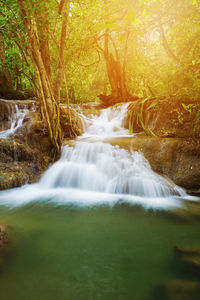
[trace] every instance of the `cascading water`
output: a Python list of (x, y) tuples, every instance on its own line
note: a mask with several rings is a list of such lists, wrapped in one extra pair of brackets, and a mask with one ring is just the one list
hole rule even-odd
[(129, 132), (128, 130), (123, 128), (122, 124), (124, 119), (124, 117), (127, 112), (127, 110), (128, 104), (125, 104), (118, 107), (113, 107), (102, 110), (102, 111), (99, 117), (98, 116), (94, 116), (90, 119), (86, 118), (85, 120), (86, 126), (86, 130), (82, 137), (93, 138), (97, 138), (96, 139), (109, 137), (122, 136), (129, 136)]
[(83, 136), (76, 140), (74, 146), (63, 146), (61, 159), (50, 167), (45, 173), (37, 184), (29, 185), (13, 190), (2, 192), (0, 196), (1, 203), (11, 206), (23, 205), (33, 201), (45, 201), (52, 202), (56, 205), (79, 205), (83, 206), (102, 205), (113, 205), (119, 202), (127, 202), (133, 204), (139, 204), (147, 208), (170, 208), (182, 205), (180, 199), (189, 197), (185, 191), (168, 180), (153, 172), (147, 160), (139, 152), (132, 152), (122, 149), (118, 146), (113, 146), (103, 142), (104, 138), (128, 135), (128, 131), (122, 127), (122, 122), (127, 110), (127, 104), (118, 108), (116, 107), (103, 110), (99, 117), (94, 117), (86, 121), (87, 125), (87, 129)]
[(25, 104), (23, 107), (24, 108), (19, 108), (17, 104), (13, 106), (11, 106), (10, 116), (9, 114), (9, 120), (10, 128), (6, 130), (0, 131), (0, 138), (7, 138), (16, 132), (22, 125), (24, 118), (29, 112), (29, 111)]

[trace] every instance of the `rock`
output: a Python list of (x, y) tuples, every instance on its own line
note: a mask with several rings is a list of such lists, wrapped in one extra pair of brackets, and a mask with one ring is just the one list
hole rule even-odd
[(146, 135), (138, 134), (137, 137), (123, 138), (107, 139), (107, 142), (113, 145), (117, 145), (128, 150), (141, 151), (145, 157), (149, 162), (153, 170), (158, 173), (165, 175), (174, 181), (174, 183), (183, 187), (187, 189), (193, 189), (193, 193), (200, 188), (200, 141), (195, 139), (195, 143), (192, 139), (171, 138), (146, 137)]
[(4, 265), (8, 256), (12, 252), (13, 244), (13, 238), (10, 231), (8, 227), (4, 225), (0, 225), (0, 270), (2, 270), (2, 268)]
[(154, 299), (161, 300), (199, 300), (200, 290), (200, 282), (195, 281), (179, 280), (172, 280), (159, 285), (155, 288), (154, 293)]
[(41, 172), (38, 168), (37, 163), (29, 162), (19, 162), (15, 164), (11, 163), (0, 163), (0, 190), (3, 190), (21, 186), (27, 183), (31, 183), (35, 182), (38, 178), (38, 177)]
[(182, 202), (184, 202), (184, 205), (180, 207), (173, 210), (173, 214), (181, 219), (186, 221), (190, 221), (194, 218), (200, 220), (200, 201), (195, 201), (189, 200), (191, 201), (186, 200)]
[(1, 139), (0, 137), (0, 161), (3, 163), (15, 162), (24, 161), (34, 161), (35, 155), (35, 151), (26, 144), (15, 141), (11, 139)]
[[(84, 126), (83, 121), (80, 116), (75, 110), (71, 108), (70, 111), (70, 118), (69, 117), (69, 112), (66, 106), (60, 106), (60, 119), (61, 125), (64, 135), (65, 138), (73, 138), (82, 134), (83, 132), (83, 128)], [(71, 118), (71, 121), (70, 119)]]
[(105, 95), (102, 94), (98, 95), (98, 97), (99, 98), (101, 102), (98, 106), (100, 108), (106, 108), (112, 106), (116, 104), (122, 103), (126, 103), (130, 101), (136, 101), (140, 99), (140, 98), (136, 96), (132, 96), (128, 95), (126, 98), (122, 97), (117, 97), (113, 95)]
[(0, 99), (0, 121), (1, 127), (2, 129), (6, 129), (10, 127), (10, 121), (11, 115), (15, 113), (16, 111), (16, 106), (19, 108), (33, 109), (33, 107), (37, 106), (37, 101), (33, 100), (10, 100)]
[[(14, 134), (12, 138), (6, 139), (0, 139), (0, 190), (7, 189), (20, 186), (26, 183), (31, 183), (37, 181), (44, 170), (45, 171), (51, 162), (52, 163), (55, 159), (55, 150), (50, 140), (46, 123), (41, 120), (41, 113), (36, 109), (32, 109), (34, 101), (24, 101), (0, 100), (0, 107), (2, 109), (0, 117), (0, 121), (5, 123), (5, 119), (9, 122), (10, 115), (16, 109), (16, 105), (20, 108), (29, 108), (30, 112), (25, 117), (22, 125)], [(70, 110), (71, 114), (71, 120), (72, 126), (67, 118), (68, 114), (66, 107), (61, 106), (61, 124), (65, 137), (71, 138), (81, 134), (83, 130), (83, 123), (78, 113), (73, 109)]]
[(99, 103), (100, 102), (87, 102), (89, 103), (84, 103), (79, 105), (80, 108), (83, 109), (88, 109), (91, 110), (89, 109), (93, 110), (98, 109)]
[(198, 271), (198, 281), (180, 280), (174, 280), (168, 281), (158, 285), (154, 290), (154, 299), (171, 300), (200, 300), (200, 283), (199, 279), (200, 279), (199, 275), (200, 267), (200, 248), (187, 248), (176, 246), (175, 245), (174, 250), (175, 254), (178, 258), (181, 265), (187, 273), (190, 271), (194, 272), (195, 270), (195, 275), (197, 275), (196, 271)]
[(11, 140), (12, 139), (0, 139), (0, 190), (8, 189), (20, 186), (26, 183), (30, 183), (37, 179), (40, 168), (38, 164), (38, 153), (37, 149), (33, 149), (28, 145), (24, 143)]
[(174, 249), (175, 253), (180, 260), (180, 262), (184, 265), (187, 270), (192, 270), (200, 272), (200, 248), (186, 248), (175, 246)]
[(200, 130), (199, 111), (200, 107), (199, 100), (183, 99), (177, 99), (176, 97), (172, 97), (168, 98), (165, 97), (161, 98), (139, 99), (129, 104), (129, 117), (126, 123), (126, 127), (129, 128), (129, 121), (131, 121), (133, 132), (136, 133), (144, 131), (148, 134), (152, 132), (157, 136), (162, 137), (199, 138), (200, 136)]
[(32, 183), (36, 181), (42, 173), (49, 165), (53, 160), (52, 146), (49, 138), (47, 129), (43, 122), (40, 121), (39, 114), (38, 112), (32, 112), (32, 117), (27, 117), (21, 128), (20, 127), (14, 136), (14, 139), (0, 139), (0, 190), (9, 189), (14, 187), (18, 187), (27, 183)]

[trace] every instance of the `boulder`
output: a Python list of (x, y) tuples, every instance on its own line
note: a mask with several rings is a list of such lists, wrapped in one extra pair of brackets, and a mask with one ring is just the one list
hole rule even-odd
[(176, 255), (184, 266), (187, 270), (191, 270), (198, 271), (200, 275), (200, 248), (185, 248), (177, 246), (175, 246), (174, 249)]

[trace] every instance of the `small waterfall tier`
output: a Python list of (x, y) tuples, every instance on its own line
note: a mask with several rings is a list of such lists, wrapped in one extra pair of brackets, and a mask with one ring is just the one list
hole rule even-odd
[(6, 100), (0, 99), (1, 109), (1, 117), (0, 138), (8, 138), (14, 134), (22, 125), (25, 117), (30, 111), (35, 111), (36, 109), (35, 103), (32, 101), (18, 101)]
[(168, 197), (174, 195), (185, 196), (185, 191), (152, 171), (148, 162), (139, 152), (133, 152), (129, 153), (127, 150), (121, 149), (117, 146), (113, 146), (99, 142), (92, 143), (88, 142), (78, 142), (74, 148), (67, 146), (63, 148), (61, 159), (56, 163), (45, 173), (40, 182), (41, 187), (50, 188), (69, 188), (115, 194), (127, 194), (144, 197)]

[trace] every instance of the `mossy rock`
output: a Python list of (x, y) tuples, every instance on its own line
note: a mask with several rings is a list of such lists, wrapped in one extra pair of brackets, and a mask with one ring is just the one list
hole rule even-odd
[(154, 299), (159, 300), (199, 300), (200, 290), (200, 282), (195, 281), (179, 280), (172, 280), (159, 285), (155, 288), (154, 293)]
[[(175, 246), (174, 249), (176, 256), (179, 258), (180, 262), (184, 267), (187, 270), (198, 272), (200, 276), (200, 248), (187, 248)], [(200, 280), (200, 277), (199, 278)]]
[(13, 240), (13, 236), (9, 227), (4, 225), (0, 225), (0, 271), (1, 271), (5, 264), (8, 257), (12, 252), (14, 243)]

